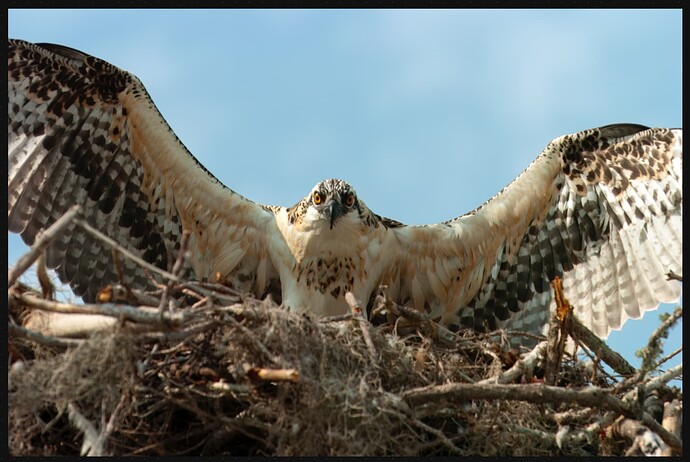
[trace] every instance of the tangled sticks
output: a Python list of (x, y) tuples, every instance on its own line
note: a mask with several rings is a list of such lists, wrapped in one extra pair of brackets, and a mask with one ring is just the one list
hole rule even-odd
[[(97, 454), (292, 455), (567, 455), (682, 454), (679, 428), (682, 393), (666, 384), (682, 375), (682, 365), (657, 373), (669, 358), (660, 358), (658, 343), (683, 313), (679, 309), (661, 324), (645, 349), (641, 369), (608, 359), (615, 356), (602, 345), (592, 345), (575, 321), (568, 331), (586, 357), (573, 357), (565, 347), (556, 365), (548, 365), (549, 343), (543, 338), (532, 351), (509, 350), (507, 338), (520, 333), (499, 331), (487, 334), (448, 331), (417, 311), (391, 303), (381, 293), (373, 323), (364, 322), (358, 313), (323, 319), (283, 310), (270, 300), (247, 299), (220, 284), (186, 281), (171, 272), (170, 283), (153, 293), (132, 292), (104, 304), (86, 305), (51, 301), (17, 283), (8, 291), (11, 366), (8, 371), (10, 451), (15, 455)], [(110, 319), (87, 337), (75, 338), (43, 334), (14, 322), (48, 309)], [(629, 368), (618, 378), (602, 367), (606, 360), (616, 369)], [(554, 381), (545, 383), (543, 374), (551, 366)]]

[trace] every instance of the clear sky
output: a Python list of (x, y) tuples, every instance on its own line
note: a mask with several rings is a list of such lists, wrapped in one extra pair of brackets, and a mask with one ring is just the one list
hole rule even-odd
[[(518, 176), (553, 137), (619, 121), (670, 127), (682, 127), (682, 10), (9, 10), (8, 36), (35, 42), (60, 43), (97, 56), (136, 74), (144, 83), (162, 114), (191, 152), (227, 186), (256, 202), (290, 206), (306, 195), (314, 184), (325, 178), (338, 177), (349, 181), (374, 212), (410, 224), (434, 223), (456, 217), (480, 205)], [(643, 347), (658, 322), (657, 313), (650, 313), (641, 321), (631, 321), (610, 336), (610, 344), (636, 366), (635, 350)], [(24, 252), (20, 237), (8, 236), (9, 264)], [(669, 353), (682, 345), (680, 327), (666, 343)]]

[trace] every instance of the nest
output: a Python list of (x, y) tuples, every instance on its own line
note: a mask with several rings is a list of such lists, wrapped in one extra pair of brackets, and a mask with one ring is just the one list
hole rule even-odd
[[(11, 365), (8, 370), (9, 452), (17, 456), (96, 454), (115, 455), (278, 455), (282, 456), (391, 455), (419, 456), (434, 455), (615, 455), (662, 451), (673, 455), (683, 452), (680, 438), (659, 423), (665, 408), (682, 408), (682, 393), (664, 384), (679, 373), (652, 378), (645, 374), (618, 379), (604, 372), (594, 352), (587, 357), (564, 355), (559, 358), (552, 384), (543, 383), (548, 353), (546, 341), (529, 350), (510, 349), (510, 333), (451, 332), (410, 309), (388, 305), (373, 324), (356, 313), (327, 320), (285, 310), (269, 300), (244, 299), (228, 290), (207, 287), (204, 293), (170, 300), (184, 309), (163, 312), (149, 321), (131, 319), (125, 306), (111, 303), (100, 306), (116, 320), (112, 326), (79, 340), (42, 336), (10, 322)], [(20, 317), (25, 310), (46, 309), (52, 302), (15, 285), (9, 292), (11, 312)], [(658, 447), (650, 449), (636, 435), (644, 430)], [(69, 308), (92, 313), (95, 305), (74, 305)], [(645, 389), (645, 399), (630, 394)]]

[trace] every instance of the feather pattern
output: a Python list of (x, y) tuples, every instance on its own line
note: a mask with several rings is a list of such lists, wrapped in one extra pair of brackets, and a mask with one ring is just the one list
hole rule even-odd
[[(492, 199), (470, 213), (445, 223), (411, 228), (394, 229), (404, 250), (400, 258), (413, 263), (401, 266), (399, 287), (406, 288), (408, 281), (420, 278), (419, 274), (442, 274), (437, 270), (441, 264), (448, 271), (442, 281), (444, 292), (462, 294), (457, 303), (442, 312), (441, 319), (446, 322), (458, 322), (478, 330), (503, 326), (534, 332), (547, 323), (549, 312), (545, 306), (553, 305), (550, 282), (556, 275), (564, 279), (564, 288), (581, 320), (597, 334), (605, 337), (629, 318), (637, 318), (660, 303), (678, 301), (681, 285), (664, 277), (669, 270), (682, 273), (682, 193), (681, 184), (682, 131), (621, 124), (564, 136), (552, 141), (534, 162), (512, 183)], [(437, 280), (432, 289), (417, 291), (413, 304), (433, 306), (443, 302)], [(425, 257), (431, 253), (449, 256), (437, 259), (431, 267)], [(409, 296), (402, 288), (399, 297), (405, 299)], [(457, 264), (456, 256), (462, 256), (462, 264)]]
[[(266, 228), (275, 225), (273, 213), (226, 188), (197, 162), (175, 135), (159, 113), (142, 84), (133, 76), (101, 60), (59, 45), (36, 45), (10, 39), (8, 59), (8, 229), (21, 234), (27, 244), (32, 244), (38, 232), (51, 224), (73, 204), (83, 204), (82, 218), (149, 262), (165, 269), (176, 257), (183, 228), (191, 231), (192, 269), (200, 279), (212, 277), (218, 272), (226, 276), (239, 269), (247, 273), (270, 266)], [(47, 264), (85, 300), (93, 301), (100, 287), (117, 280), (110, 250), (73, 225), (48, 247)], [(124, 284), (151, 288), (152, 282), (142, 269), (131, 264), (124, 273)], [(264, 274), (257, 285), (231, 280), (240, 287), (262, 292), (268, 280)], [(239, 244), (249, 239), (256, 244), (245, 248)], [(209, 238), (206, 230), (214, 229), (214, 237)]]
[[(682, 130), (617, 124), (566, 135), (553, 140), (522, 174), (489, 201), (465, 215), (434, 225), (410, 226), (372, 213), (347, 182), (332, 179), (319, 182), (306, 197), (290, 208), (257, 204), (226, 188), (191, 155), (160, 114), (138, 78), (99, 59), (63, 46), (8, 40), (8, 228), (31, 246), (39, 233), (75, 204), (83, 204), (81, 218), (156, 266), (166, 268), (176, 259), (183, 230), (190, 231), (188, 271), (198, 278), (212, 278), (260, 296), (270, 287), (280, 286), (282, 302), (290, 308), (308, 310), (318, 314), (339, 314), (349, 309), (344, 297), (349, 290), (364, 305), (379, 286), (385, 285), (390, 299), (425, 310), (444, 323), (459, 323), (482, 331), (503, 326), (534, 332), (546, 324), (553, 304), (550, 281), (559, 275), (580, 319), (601, 337), (662, 303), (679, 299), (680, 283), (665, 279), (669, 270), (682, 274)], [(109, 249), (73, 224), (47, 250), (47, 264), (84, 299), (92, 302), (101, 287), (118, 280)], [(123, 260), (123, 283), (136, 287), (152, 287), (151, 277), (131, 261)]]

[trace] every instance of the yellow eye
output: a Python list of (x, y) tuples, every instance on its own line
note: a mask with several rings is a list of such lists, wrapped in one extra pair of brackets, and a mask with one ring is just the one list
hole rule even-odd
[(318, 205), (322, 203), (323, 199), (320, 193), (318, 192), (314, 192), (313, 195), (313, 201), (315, 205)]
[(354, 195), (350, 193), (345, 198), (344, 202), (346, 206), (350, 207), (354, 204), (355, 200), (355, 199)]

